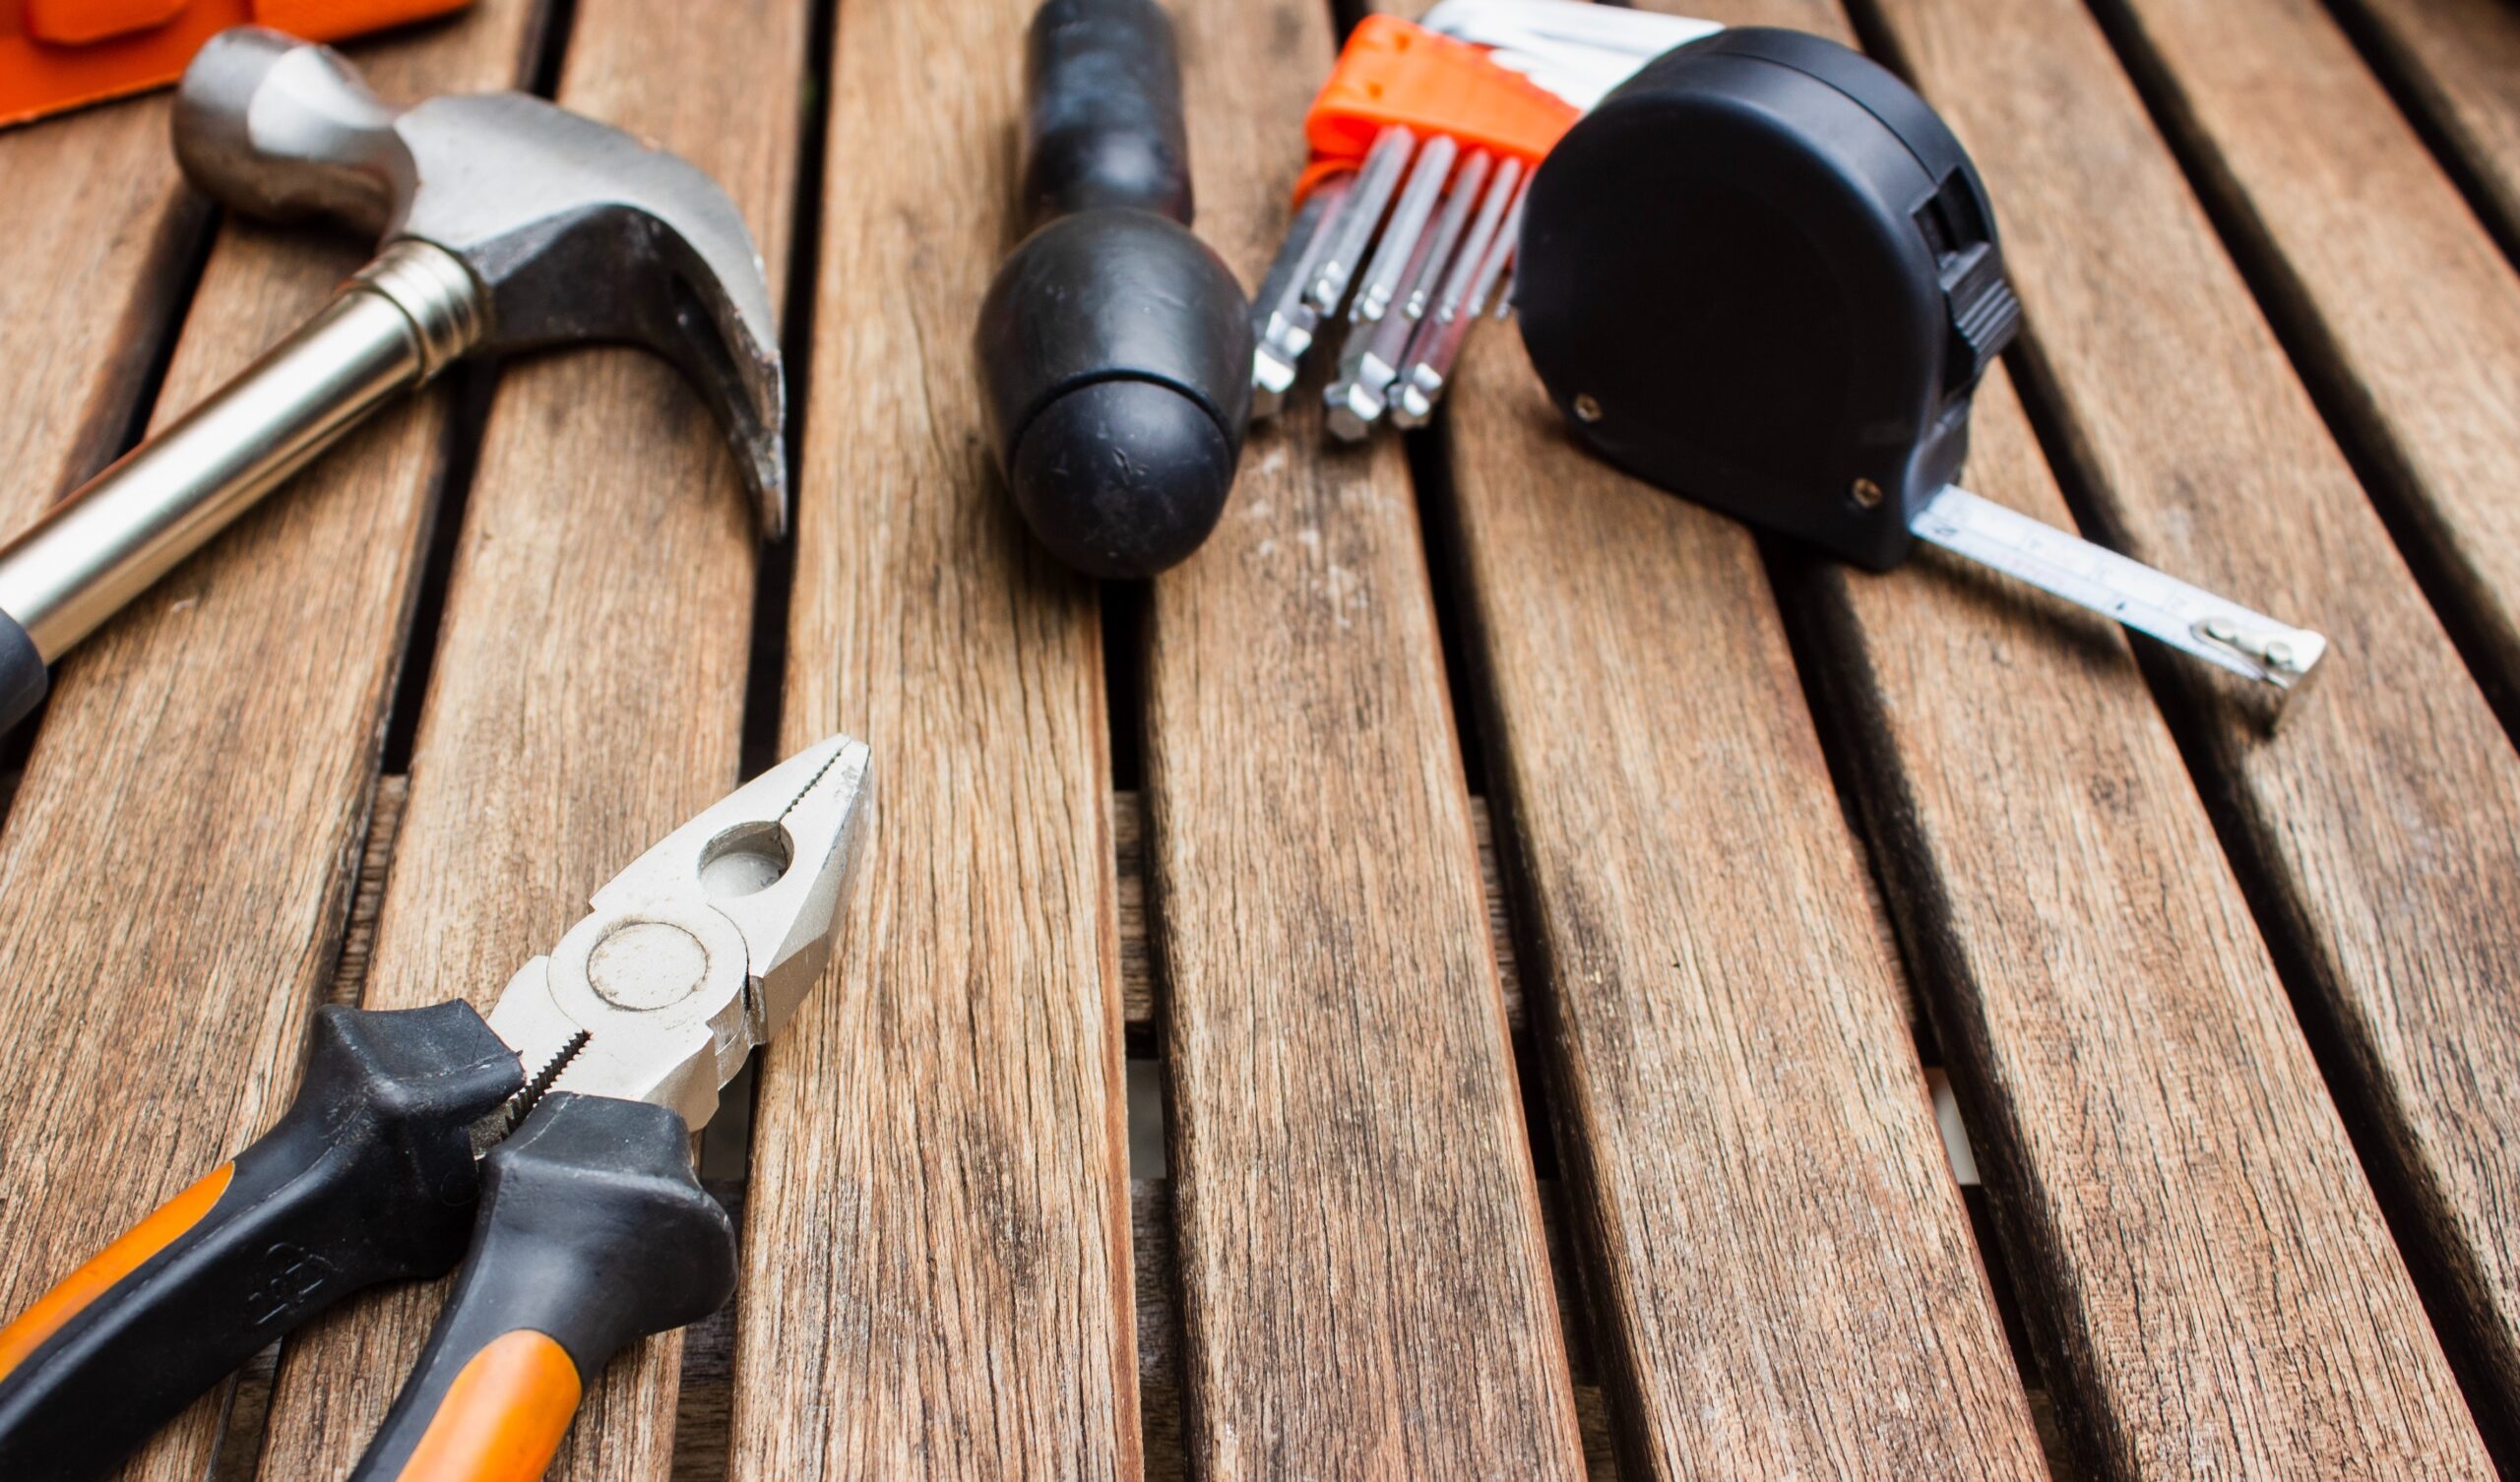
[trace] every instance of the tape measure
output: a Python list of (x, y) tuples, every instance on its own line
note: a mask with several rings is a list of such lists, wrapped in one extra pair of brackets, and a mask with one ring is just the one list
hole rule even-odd
[(1780, 30), (1740, 28), (1683, 44), (1643, 67), (1566, 133), (1537, 170), (1526, 197), (1514, 303), (1534, 366), (1580, 439), (1609, 461), (1668, 490), (1875, 570), (1897, 566), (1921, 538), (2085, 606), (2286, 696), (2307, 677), (2327, 647), (2319, 633), (2294, 628), (1959, 488), (1974, 389), (2021, 324), (1984, 185), (1959, 142), (1922, 98), (1883, 67), (1826, 38)]

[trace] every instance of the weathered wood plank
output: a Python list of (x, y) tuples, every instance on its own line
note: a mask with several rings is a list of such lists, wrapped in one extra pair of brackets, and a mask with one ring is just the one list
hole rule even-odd
[[(363, 1002), (371, 1008), (411, 1008), (461, 993), (485, 1010), (520, 964), (550, 948), (620, 866), (735, 784), (751, 625), (754, 550), (750, 497), (705, 404), (670, 364), (638, 349), (570, 347), (507, 368), (489, 408), (418, 728), (395, 866), (387, 885)], [(759, 0), (701, 9), (664, 0), (579, 0), (556, 94), (563, 104), (661, 141), (717, 177), (746, 214), (779, 293), (791, 227), (809, 0)], [(339, 1476), (349, 1468), (402, 1385), (445, 1291), (433, 1282), (346, 1308), (284, 1351), (262, 1477)], [(681, 1339), (669, 1333), (642, 1343), (591, 1384), (551, 1476), (602, 1482), (667, 1477)]]
[(988, 465), (968, 347), (972, 314), (1015, 228), (1015, 126), (1027, 0), (848, 0), (838, 30), (784, 729), (789, 746), (844, 728), (871, 742), (879, 802), (834, 976), (762, 1060), (737, 1336), (732, 1477), (747, 1482), (851, 1477), (1136, 1478), (1140, 1467), (1108, 764), (1095, 594), (1035, 551)]
[[(1113, 794), (1122, 987), (1125, 1018), (1132, 1036), (1152, 1032), (1156, 1014), (1156, 991), (1146, 941), (1144, 795), (1130, 788)], [(1486, 898), (1488, 937), (1496, 961), (1508, 1026), (1519, 1036), (1525, 1024), (1525, 1006), (1511, 941), (1511, 924), (1499, 878), (1488, 806), (1483, 796), (1469, 799), (1478, 843), (1480, 879)], [(5, 793), (0, 793), (0, 808), (5, 808)]]
[(2382, 486), (2374, 492), (2406, 507), (2406, 525), (2456, 619), (2478, 630), (2477, 659), (2500, 694), (2520, 697), (2520, 505), (2508, 493), (2520, 480), (2520, 278), (2320, 0), (2102, 0), (2122, 48), (2250, 257), (2260, 263), (2277, 296), (2269, 306), (2304, 340), (2303, 374), (2326, 388), (2341, 430), (2375, 455)]
[(193, 253), (208, 222), (207, 204), (183, 187), (167, 143), (168, 104), (152, 95), (0, 132), (0, 198), (9, 202), (10, 224), (0, 255), (0, 467), (9, 471), (0, 495), (0, 529), (15, 531), (45, 506), (101, 467), (120, 449), (155, 357), (178, 328), (174, 318), (190, 282)]
[[(1751, 534), (1639, 486), (1570, 448), (1507, 330), (1478, 336), (1445, 424), (1451, 518), (1484, 705), (1500, 843), (1524, 904), (1535, 1030), (1545, 1064), (1625, 1473), (2038, 1476), (2038, 1441), (1932, 1122), (1887, 927), (1835, 796)], [(1731, 18), (1822, 29), (1842, 24), (1816, 4), (1732, 5)]]
[[(1147, 1424), (1147, 1482), (1182, 1482), (1191, 1475), (1179, 1447), (1179, 1396), (1177, 1285), (1167, 1186), (1163, 1181), (1135, 1180), (1130, 1188), (1140, 1380)], [(731, 1370), (734, 1329), (730, 1311), (690, 1329), (684, 1355), (681, 1421), (676, 1434), (677, 1461), (673, 1482), (719, 1482), (725, 1476), (726, 1417), (731, 1405)], [(1575, 1405), (1583, 1427), (1590, 1482), (1615, 1482), (1617, 1472), (1608, 1449), (1602, 1394), (1597, 1384), (1584, 1376), (1578, 1351)], [(711, 1184), (711, 1189), (742, 1219), (743, 1189), (740, 1184)], [(1558, 1246), (1560, 1234), (1544, 1185), (1543, 1204), (1552, 1250)]]
[[(2356, 1115), (2372, 1120), (2384, 1174), (2412, 1178), (2434, 1245), (2508, 1295), (2515, 1170), (2500, 1132), (2520, 1110), (2511, 1065), (2520, 1019), (2506, 977), (2520, 923), (2520, 764), (2394, 550), (2094, 23), (2073, 0), (2036, 0), (1995, 12), (1947, 0), (1883, 0), (1900, 54), (1971, 146), (1988, 178), (2029, 317), (2027, 355), (2076, 479), (2133, 554), (2261, 607), (2323, 627), (2337, 642), (2333, 672), (2269, 740), (2193, 665), (2166, 664), (2244, 873), (2258, 884), (2269, 930)], [(2114, 1139), (2150, 1104), (2188, 1132), (2157, 1152), (2132, 1140), (2115, 1156), (2209, 1158), (2189, 1180), (2201, 1214), (2288, 1187), (2300, 1204), (2283, 1247), (2196, 1266), (2209, 1244), (2137, 1244), (2094, 1209), (2036, 1211), (2058, 1275), (2089, 1291), (2122, 1262), (2128, 1299), (2158, 1300), (2147, 1263), (2246, 1321), (2267, 1346), (2236, 1349), (2210, 1330), (2137, 1332), (2132, 1310), (2101, 1308), (2119, 1335), (2063, 1353), (2106, 1425), (2092, 1439), (2118, 1467), (2185, 1474), (2205, 1452), (2234, 1467), (2329, 1473), (2481, 1472), (2485, 1464), (2434, 1342), (2317, 1100), (2271, 990), (2228, 963), (2192, 995), (2246, 1030), (2207, 1035), (2208, 1018), (2166, 1019), (2159, 1064), (2186, 1068), (2138, 1100), (2082, 1101), (2097, 1067), (2054, 1065), (2061, 1096), (2032, 1100), (2038, 1078), (1999, 1085), (1998, 1154), (2030, 1136), (2072, 1146), (2077, 1115)], [(2145, 904), (2165, 932), (2188, 918), (2206, 882), (2163, 876), (2178, 893)], [(2263, 1123), (2220, 1128), (2187, 1112), (2219, 1103), (2263, 1109)], [(2191, 1407), (2207, 1375), (2225, 1406), (2211, 1421)], [(2127, 1005), (2093, 1003), (2083, 1021), (2097, 1031)], [(1993, 1018), (1954, 1028), (2003, 1033)]]
[(2507, 244), (2520, 243), (2520, 14), (2502, 0), (2339, 0), (2338, 14), (2357, 23), (2359, 34), (2373, 43), (2396, 80), (2454, 149)]
[[(1195, 559), (1154, 582), (1147, 616), (1146, 742), (1151, 955), (1166, 991), (1163, 1035), (1182, 1312), (1185, 1440), (1194, 1474), (1237, 1477), (1578, 1478), (1582, 1456), (1422, 547), (1402, 448), (1386, 437), (1365, 453), (1334, 451), (1308, 387), (1297, 410), (1254, 432), (1226, 521)], [(1329, 11), (1316, 0), (1263, 0), (1179, 10), (1201, 227), (1247, 283), (1257, 283), (1278, 246), (1301, 154), (1295, 123), (1334, 54)]]
[[(2325, 10), (2288, 0), (2136, 0), (2121, 18), (2121, 32), (2215, 189), (2281, 272), (2290, 311), (2305, 319), (2316, 342), (2308, 374), (2335, 384), (2352, 433), (2383, 453), (2384, 473), (2415, 506), (2416, 528), (2464, 608), (2491, 630), (2488, 680), (2520, 695), (2520, 279)], [(2296, 908), (2352, 924), (2325, 925), (2316, 970), (2340, 999), (2359, 1096), (2375, 1104), (2389, 1156), (2401, 1166), (2421, 1222), (2422, 1260), (2447, 1276), (2458, 1338), (2476, 1349), (2505, 1415), (2520, 1416), (2520, 1169), (2508, 1135), (2520, 1116), (2520, 1002), (2510, 991), (2510, 967), (2520, 953), (2520, 768), (2472, 722), (2451, 746), (2472, 749), (2473, 795), (2436, 776), (2426, 822), (2456, 829), (2455, 862), (2444, 872), (2428, 827), (2395, 840), (2390, 861), (2361, 875), (2350, 914), (2334, 899)], [(2376, 695), (2367, 744), (2433, 730), (2419, 705)], [(2302, 863), (2334, 873), (2336, 853), (2362, 865), (2362, 821), (2341, 818)], [(2507, 10), (2477, 28), (2473, 49), (2520, 51), (2520, 18)], [(2425, 917), (2400, 916), (2395, 904), (2412, 892), (2426, 901)], [(2503, 1439), (2520, 1449), (2520, 1419)], [(2501, 162), (2520, 172), (2520, 147)]]
[[(0, 1280), (0, 1309), (13, 1312), (112, 1235), (262, 1130), (291, 1094), (305, 1016), (322, 997), (351, 890), (377, 750), (447, 430), (442, 393), (386, 412), (105, 627), (66, 662), (0, 846), (0, 1040), (23, 1067), (12, 1108), (0, 1121), (0, 1248), (12, 1253)], [(332, 236), (227, 227), (213, 252), (158, 401), (159, 418), (191, 404), (316, 307), (361, 259), (361, 246)], [(363, 52), (377, 86), (391, 93), (505, 83), (520, 69), (532, 7), (519, 0), (488, 0), (461, 21)], [(133, 1464), (132, 1475), (172, 1479), (202, 1476), (218, 1411), (206, 1400)], [(32, 344), (0, 362), (44, 354)]]
[[(1858, 789), (1951, 1070), (1972, 1109), (1980, 1154), (2014, 1262), (2032, 1288), (2022, 1305), (2066, 1418), (2110, 1476), (2191, 1476), (2198, 1468), (2323, 1477), (2475, 1473), (2480, 1458), (2434, 1343), (2211, 826), (2121, 638), (2105, 625), (1941, 561), (1884, 581), (1814, 563), (1790, 586), (1821, 639), (1832, 719), (1847, 730), (1865, 784)], [(1972, 483), (2051, 522), (2070, 518), (2004, 381), (1982, 389)], [(1968, 705), (1972, 689), (2003, 704)]]

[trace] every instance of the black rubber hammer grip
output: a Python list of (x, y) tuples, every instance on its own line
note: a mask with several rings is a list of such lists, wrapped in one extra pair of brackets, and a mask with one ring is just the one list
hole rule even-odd
[(982, 306), (975, 341), (994, 454), (1025, 520), (1043, 544), (1074, 570), (1098, 577), (1144, 578), (1185, 559), (1213, 529), (1229, 491), (1249, 411), (1253, 340), (1247, 302), (1233, 274), (1188, 229), (1192, 209), (1177, 62), (1169, 21), (1154, 0), (1046, 0), (1029, 28), (1025, 203), (1030, 233), (1003, 264)]
[(26, 630), (12, 616), (0, 611), (0, 733), (8, 732), (35, 709), (48, 691), (49, 676), (43, 658)]
[(1055, 217), (1120, 206), (1152, 212), (1187, 227), (1194, 217), (1178, 64), (1168, 21), (1153, 0), (1048, 0), (1037, 14), (1028, 32), (1026, 153), (1023, 195), (1028, 231)]

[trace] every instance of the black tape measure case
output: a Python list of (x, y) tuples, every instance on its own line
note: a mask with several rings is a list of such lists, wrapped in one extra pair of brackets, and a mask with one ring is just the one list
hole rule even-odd
[(1557, 144), (1531, 185), (1516, 272), (1516, 306), (1530, 354), (1551, 396), (1582, 437), (1609, 461), (1653, 482), (1754, 524), (1797, 535), (1864, 567), (1888, 569), (1908, 552), (1911, 515), (1960, 471), (1974, 385), (2015, 332), (2020, 310), (2005, 278), (1990, 206), (1977, 172), (1951, 132), (1902, 81), (1861, 55), (1819, 37), (1775, 29), (1731, 29), (1663, 55), (1611, 93)]

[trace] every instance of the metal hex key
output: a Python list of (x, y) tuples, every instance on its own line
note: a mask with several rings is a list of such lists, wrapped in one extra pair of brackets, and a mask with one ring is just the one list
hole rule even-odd
[(1280, 255), (1271, 268), (1254, 304), (1255, 352), (1253, 417), (1264, 418), (1276, 414), (1298, 373), (1300, 359), (1309, 347), (1320, 321), (1306, 299), (1312, 273), (1337, 225), (1354, 182), (1351, 175), (1325, 181), (1301, 204)]
[[(1423, 425), (1472, 322), (1480, 315), (1512, 256), (1525, 162), (1475, 149), (1465, 156), (1452, 137), (1434, 134), (1418, 147), (1412, 131), (1396, 126), (1385, 131), (1356, 172), (1321, 184), (1305, 202), (1258, 299), (1254, 416), (1276, 414), (1323, 322), (1344, 310), (1352, 327), (1343, 343), (1336, 378), (1325, 392), (1333, 434), (1347, 441), (1361, 440), (1388, 409), (1400, 426)], [(1370, 251), (1363, 273), (1354, 268)]]
[(1452, 191), (1431, 230), (1417, 231), (1399, 302), (1364, 314), (1368, 304), (1360, 298), (1354, 324), (1343, 348), (1338, 376), (1327, 392), (1330, 431), (1344, 441), (1361, 440), (1386, 409), (1388, 389), (1400, 374), (1414, 330), (1432, 300), (1493, 163), (1490, 154), (1475, 150), (1461, 164)]
[(1393, 401), (1393, 422), (1405, 428), (1422, 427), (1429, 418), (1468, 335), (1511, 258), (1519, 237), (1524, 170), (1520, 159), (1508, 159), (1499, 167), (1484, 194), (1480, 211), (1433, 310), (1418, 327)]
[(1327, 317), (1336, 313), (1412, 159), (1418, 138), (1406, 127), (1391, 126), (1380, 134), (1357, 171), (1354, 188), (1306, 289), (1306, 301), (1317, 314)]
[(1402, 278), (1416, 255), (1416, 249), (1450, 175), (1459, 147), (1451, 137), (1439, 135), (1429, 139), (1416, 154), (1390, 221), (1380, 235), (1361, 283), (1349, 307), (1351, 321), (1378, 320), (1384, 315), (1402, 285)]

